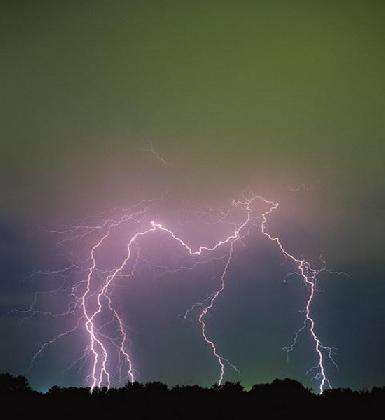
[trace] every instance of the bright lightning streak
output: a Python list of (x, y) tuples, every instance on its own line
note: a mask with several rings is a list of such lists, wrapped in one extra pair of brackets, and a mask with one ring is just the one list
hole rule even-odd
[[(319, 388), (321, 394), (326, 387), (331, 387), (325, 368), (325, 356), (335, 363), (332, 357), (332, 348), (323, 346), (317, 334), (315, 321), (312, 316), (312, 306), (316, 290), (317, 276), (327, 268), (313, 269), (308, 261), (298, 258), (286, 250), (279, 237), (274, 236), (269, 232), (268, 223), (270, 217), (280, 205), (255, 194), (250, 198), (232, 202), (233, 207), (241, 209), (244, 214), (242, 221), (236, 224), (227, 222), (230, 210), (221, 213), (220, 222), (230, 224), (233, 230), (229, 235), (210, 245), (200, 245), (195, 248), (162, 223), (148, 219), (151, 201), (139, 203), (130, 210), (125, 210), (123, 216), (116, 220), (108, 218), (100, 225), (81, 224), (55, 233), (69, 235), (69, 240), (89, 238), (93, 233), (100, 235), (90, 247), (89, 256), (90, 265), (86, 270), (86, 278), (73, 285), (70, 294), (72, 301), (67, 310), (60, 315), (75, 314), (76, 310), (80, 309), (78, 324), (72, 328), (43, 343), (33, 357), (32, 362), (50, 345), (78, 329), (82, 321), (89, 340), (83, 359), (87, 351), (91, 359), (90, 387), (92, 392), (95, 388), (105, 386), (110, 388), (112, 373), (110, 365), (112, 358), (109, 348), (111, 344), (118, 350), (120, 370), (125, 363), (127, 377), (132, 383), (135, 379), (133, 363), (127, 348), (128, 336), (123, 319), (115, 308), (110, 294), (117, 279), (122, 277), (133, 278), (136, 267), (139, 261), (139, 242), (147, 236), (158, 234), (166, 235), (170, 241), (185, 251), (187, 256), (194, 258), (192, 266), (181, 266), (174, 269), (163, 267), (165, 273), (178, 272), (184, 270), (190, 270), (200, 264), (205, 264), (210, 261), (224, 259), (224, 265), (219, 276), (219, 286), (202, 302), (193, 306), (198, 308), (197, 319), (203, 341), (210, 350), (219, 367), (218, 385), (223, 383), (226, 364), (237, 370), (220, 352), (214, 339), (208, 332), (207, 317), (215, 307), (217, 300), (224, 292), (227, 279), (234, 256), (234, 249), (258, 222), (259, 229), (266, 238), (277, 246), (281, 254), (295, 265), (297, 272), (306, 286), (308, 291), (305, 306), (305, 321), (294, 337), (292, 344), (286, 348), (287, 353), (292, 351), (296, 345), (300, 334), (308, 327), (313, 342), (318, 364), (314, 368), (320, 381)], [(129, 223), (135, 223), (144, 227), (135, 232), (127, 239), (126, 252), (122, 262), (114, 268), (104, 271), (98, 266), (98, 255), (102, 253), (106, 242), (111, 240), (113, 231)], [(101, 331), (104, 325), (115, 323), (119, 339), (109, 337)], [(255, 201), (260, 201), (269, 208), (256, 216)], [(36, 314), (37, 294), (32, 304), (26, 312)], [(100, 320), (106, 312), (112, 317), (107, 324), (100, 325)], [(216, 252), (223, 248), (227, 253), (219, 257)], [(211, 256), (208, 260), (194, 260), (204, 255)], [(132, 264), (130, 274), (125, 273), (128, 264)], [(55, 273), (70, 271), (71, 266)], [(134, 247), (137, 251), (136, 258), (132, 258)], [(59, 315), (47, 312), (51, 316), (56, 317)]]
[(276, 244), (282, 254), (296, 265), (299, 273), (309, 291), (305, 306), (305, 321), (303, 325), (297, 332), (294, 337), (293, 342), (287, 349), (289, 351), (293, 350), (300, 334), (309, 324), (309, 330), (312, 337), (317, 358), (317, 366), (316, 364), (317, 375), (320, 379), (319, 390), (321, 395), (326, 387), (332, 388), (330, 382), (326, 375), (323, 351), (326, 351), (330, 359), (335, 363), (331, 356), (332, 348), (323, 346), (317, 334), (315, 322), (311, 314), (311, 310), (316, 288), (317, 278), (320, 273), (326, 269), (323, 268), (318, 270), (311, 267), (310, 263), (304, 259), (299, 259), (286, 250), (279, 238), (270, 234), (267, 227), (269, 216), (278, 209), (279, 203), (274, 203), (262, 197), (258, 197), (269, 206), (268, 210), (262, 213), (262, 220), (260, 225), (261, 231), (269, 240)]
[[(105, 239), (109, 236), (109, 231), (91, 248), (91, 259), (92, 263), (88, 273), (86, 289), (81, 299), (81, 305), (86, 322), (85, 325), (87, 331), (90, 337), (90, 348), (94, 358), (91, 376), (92, 378), (91, 391), (97, 386), (101, 385), (104, 373), (106, 377), (108, 386), (109, 386), (109, 375), (106, 369), (107, 357), (107, 352), (105, 347), (101, 341), (97, 337), (95, 333), (94, 318), (97, 312), (95, 312), (90, 316), (88, 313), (86, 306), (86, 302), (87, 296), (90, 292), (92, 276), (96, 267), (95, 251), (101, 247)], [(96, 372), (100, 356), (99, 352), (96, 350), (99, 346), (102, 352), (102, 358), (100, 372), (98, 376)]]
[(222, 294), (225, 288), (225, 278), (232, 259), (234, 247), (234, 242), (231, 242), (230, 246), (230, 250), (226, 262), (225, 266), (220, 278), (220, 286), (214, 293), (211, 297), (207, 306), (204, 306), (199, 315), (198, 320), (201, 327), (201, 333), (203, 338), (205, 342), (211, 349), (213, 354), (217, 360), (220, 367), (220, 374), (218, 382), (218, 386), (222, 384), (225, 372), (225, 360), (218, 352), (216, 344), (212, 339), (208, 337), (207, 332), (206, 318), (208, 314), (213, 308), (215, 304), (216, 299)]
[(111, 274), (107, 276), (102, 286), (97, 294), (97, 309), (90, 315), (87, 313), (86, 304), (87, 297), (90, 291), (90, 286), (93, 273), (96, 267), (95, 251), (101, 247), (105, 239), (109, 237), (109, 231), (91, 248), (91, 258), (92, 264), (89, 271), (86, 290), (82, 298), (82, 305), (84, 316), (86, 320), (86, 329), (89, 334), (90, 340), (90, 347), (93, 354), (92, 380), (91, 391), (96, 387), (100, 387), (103, 383), (104, 377), (107, 388), (110, 386), (110, 375), (107, 368), (108, 354), (106, 347), (96, 333), (95, 318), (102, 312), (102, 297), (107, 298), (111, 312), (118, 321), (122, 339), (120, 349), (128, 364), (129, 368), (128, 375), (131, 381), (135, 381), (132, 369), (132, 363), (130, 358), (124, 347), (127, 338), (127, 334), (124, 330), (123, 321), (112, 307), (110, 298), (107, 295), (108, 290), (117, 276), (120, 275), (127, 265), (132, 253), (132, 247), (138, 239), (156, 231), (165, 233), (174, 241), (187, 251), (190, 256), (199, 256), (204, 252), (212, 252), (224, 245), (230, 244), (230, 252), (223, 272), (220, 279), (220, 288), (213, 293), (208, 305), (204, 307), (199, 316), (198, 320), (201, 327), (202, 336), (207, 345), (212, 349), (212, 353), (219, 363), (220, 369), (220, 376), (218, 382), (220, 385), (223, 380), (225, 367), (224, 363), (225, 359), (218, 353), (216, 346), (213, 340), (208, 337), (205, 318), (214, 306), (216, 300), (223, 291), (225, 287), (225, 277), (233, 255), (234, 242), (240, 238), (240, 232), (249, 224), (252, 210), (250, 206), (252, 201), (248, 201), (242, 203), (245, 207), (247, 216), (243, 222), (228, 237), (215, 243), (210, 247), (202, 245), (195, 250), (187, 243), (172, 231), (161, 224), (154, 221), (150, 221), (150, 227), (142, 231), (136, 233), (128, 240), (126, 256), (119, 267), (113, 270)]

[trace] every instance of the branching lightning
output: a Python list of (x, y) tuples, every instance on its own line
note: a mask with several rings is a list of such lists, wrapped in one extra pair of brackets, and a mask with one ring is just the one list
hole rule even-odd
[(314, 369), (316, 370), (316, 377), (320, 379), (319, 390), (322, 394), (326, 386), (331, 388), (330, 382), (326, 374), (324, 359), (324, 350), (331, 361), (335, 364), (332, 354), (332, 348), (324, 346), (321, 342), (316, 331), (316, 325), (311, 313), (311, 309), (316, 290), (317, 278), (321, 272), (326, 268), (316, 269), (312, 268), (309, 262), (304, 259), (299, 259), (289, 252), (286, 249), (279, 238), (269, 233), (267, 225), (269, 216), (278, 209), (279, 204), (269, 201), (262, 197), (259, 198), (269, 206), (268, 210), (262, 213), (261, 223), (260, 225), (262, 233), (279, 248), (280, 252), (288, 259), (296, 265), (299, 274), (307, 287), (308, 291), (305, 307), (305, 320), (303, 325), (295, 334), (291, 345), (285, 348), (288, 351), (292, 351), (296, 345), (300, 334), (304, 331), (308, 324), (309, 330), (313, 341), (317, 359), (317, 363)]
[[(219, 369), (218, 384), (222, 385), (225, 375), (226, 365), (236, 368), (221, 352), (212, 332), (209, 332), (208, 316), (215, 308), (217, 301), (225, 291), (226, 282), (229, 277), (237, 243), (252, 232), (257, 226), (262, 235), (275, 245), (280, 252), (294, 267), (307, 289), (307, 295), (304, 307), (304, 323), (294, 336), (291, 344), (284, 349), (289, 353), (297, 345), (300, 334), (308, 330), (311, 336), (317, 361), (314, 369), (320, 393), (326, 388), (331, 386), (326, 370), (325, 363), (326, 357), (334, 363), (332, 356), (333, 348), (324, 346), (319, 338), (316, 324), (312, 314), (312, 307), (316, 292), (318, 276), (327, 268), (314, 269), (308, 260), (297, 257), (288, 251), (279, 237), (271, 234), (268, 225), (270, 218), (280, 205), (257, 195), (251, 195), (247, 198), (233, 202), (229, 210), (222, 212), (217, 223), (224, 223), (231, 209), (235, 209), (243, 215), (239, 223), (227, 223), (232, 229), (228, 235), (218, 241), (193, 247), (190, 242), (184, 239), (171, 228), (153, 218), (151, 205), (154, 201), (142, 201), (130, 209), (123, 211), (123, 216), (116, 218), (108, 218), (98, 225), (81, 224), (54, 232), (62, 237), (59, 244), (96, 237), (90, 245), (88, 259), (88, 266), (79, 271), (85, 276), (70, 287), (71, 302), (66, 310), (58, 314), (37, 309), (39, 294), (35, 294), (32, 304), (25, 312), (31, 316), (38, 314), (54, 316), (78, 315), (74, 326), (43, 343), (32, 358), (32, 365), (50, 345), (83, 327), (88, 337), (88, 342), (81, 356), (81, 360), (89, 359), (91, 364), (89, 377), (91, 393), (97, 387), (109, 387), (113, 385), (112, 377), (116, 375), (112, 361), (111, 345), (118, 354), (119, 370), (125, 369), (124, 379), (134, 382), (136, 378), (134, 364), (130, 351), (130, 340), (125, 321), (114, 304), (112, 293), (117, 279), (134, 279), (138, 264), (147, 262), (140, 251), (145, 245), (145, 238), (164, 237), (171, 244), (178, 248), (191, 260), (191, 264), (176, 267), (160, 267), (164, 273), (192, 270), (197, 266), (215, 260), (223, 260), (223, 267), (218, 277), (218, 286), (206, 297), (186, 312), (185, 317), (192, 311), (197, 312), (197, 321), (203, 341), (216, 361)], [(127, 237), (125, 254), (119, 265), (111, 269), (102, 269), (98, 262), (107, 244), (114, 240), (115, 231), (124, 232), (127, 225), (134, 231)], [(117, 336), (111, 337), (105, 333), (103, 329), (112, 324)], [(72, 268), (80, 266), (74, 264), (55, 272), (63, 274), (71, 272)], [(262, 211), (257, 211), (257, 204), (268, 207)]]

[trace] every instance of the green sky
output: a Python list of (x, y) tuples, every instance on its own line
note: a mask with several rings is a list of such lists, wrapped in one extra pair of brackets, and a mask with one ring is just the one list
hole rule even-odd
[[(142, 168), (136, 178), (132, 174), (142, 166), (137, 151), (148, 139), (200, 189), (228, 192), (251, 185), (271, 193), (275, 187), (308, 183), (319, 189), (317, 197), (326, 214), (323, 229), (334, 229), (336, 211), (345, 216), (344, 234), (352, 243), (373, 241), (366, 233), (383, 229), (384, 196), (385, 73), (384, 40), (385, 5), (380, 1), (209, 1), (153, 1), (35, 2), (6, 2), (0, 17), (1, 55), (1, 143), (0, 166), (3, 209), (19, 210), (34, 208), (34, 212), (52, 211), (84, 201), (83, 208), (89, 208), (90, 195), (100, 197), (100, 190), (107, 191), (113, 199), (127, 191), (137, 179), (152, 178)], [(181, 172), (170, 174), (167, 182), (176, 184), (181, 180)], [(380, 257), (377, 237), (372, 253)], [(369, 227), (360, 222), (367, 219), (373, 222)]]
[(2, 166), (34, 170), (42, 164), (49, 168), (64, 165), (71, 155), (94, 158), (105, 153), (128, 153), (141, 138), (151, 138), (169, 155), (173, 154), (199, 165), (208, 166), (211, 159), (226, 172), (227, 167), (282, 165), (295, 173), (303, 167), (312, 171), (336, 172), (347, 180), (363, 169), (369, 182), (376, 182), (383, 168), (385, 94), (384, 26), (385, 8), (380, 1), (341, 2), (293, 1), (190, 2), (157, 1), (118, 2), (10, 2), (1, 16), (2, 130)]

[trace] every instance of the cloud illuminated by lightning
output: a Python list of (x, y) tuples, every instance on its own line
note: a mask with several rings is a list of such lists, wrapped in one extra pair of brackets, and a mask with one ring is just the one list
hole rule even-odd
[[(129, 350), (129, 337), (124, 320), (115, 306), (111, 294), (117, 279), (133, 279), (137, 264), (145, 259), (140, 260), (139, 246), (143, 246), (144, 239), (163, 236), (173, 245), (183, 251), (192, 261), (191, 265), (172, 268), (164, 267), (164, 272), (188, 270), (216, 259), (222, 259), (224, 264), (218, 279), (218, 286), (210, 295), (194, 306), (198, 311), (197, 320), (203, 341), (211, 352), (219, 367), (218, 385), (223, 383), (226, 365), (236, 368), (228, 359), (223, 356), (207, 323), (208, 316), (225, 290), (226, 281), (229, 276), (236, 246), (256, 225), (265, 237), (276, 246), (282, 255), (292, 263), (297, 273), (303, 281), (308, 291), (304, 309), (305, 317), (303, 325), (294, 336), (292, 344), (285, 349), (291, 352), (297, 343), (299, 335), (307, 329), (311, 336), (317, 361), (315, 368), (320, 394), (327, 387), (331, 387), (326, 371), (325, 358), (332, 360), (332, 348), (324, 346), (320, 341), (312, 312), (312, 306), (316, 292), (317, 278), (327, 268), (314, 269), (309, 261), (297, 257), (288, 251), (279, 237), (270, 233), (268, 223), (272, 214), (278, 209), (279, 205), (260, 196), (251, 194), (246, 198), (233, 201), (231, 207), (243, 213), (242, 219), (237, 223), (228, 223), (232, 230), (220, 240), (194, 247), (171, 228), (152, 217), (152, 201), (144, 201), (124, 211), (122, 216), (117, 218), (107, 218), (99, 225), (81, 224), (54, 232), (64, 238), (59, 243), (97, 236), (90, 246), (85, 277), (71, 287), (71, 295), (73, 299), (66, 313), (78, 313), (78, 319), (74, 327), (63, 332), (42, 344), (32, 359), (33, 363), (52, 344), (83, 326), (88, 336), (88, 343), (81, 359), (87, 352), (91, 365), (89, 377), (91, 392), (97, 387), (112, 386), (111, 377), (116, 374), (112, 365), (111, 342), (119, 357), (119, 369), (125, 368), (125, 378), (132, 382), (136, 379), (133, 359)], [(125, 225), (135, 229), (126, 240), (126, 252), (120, 263), (112, 269), (102, 270), (98, 263), (105, 250), (106, 244), (114, 240), (113, 233), (124, 231)], [(103, 320), (107, 312), (109, 316), (108, 325), (113, 324), (117, 333), (117, 337), (111, 337), (102, 331), (106, 324)], [(231, 210), (221, 212), (219, 219), (222, 223)], [(27, 312), (36, 312), (36, 296), (33, 303)], [(261, 212), (258, 208), (261, 204), (268, 207)], [(65, 272), (70, 271), (70, 266), (61, 271)], [(127, 275), (128, 265), (131, 269)]]

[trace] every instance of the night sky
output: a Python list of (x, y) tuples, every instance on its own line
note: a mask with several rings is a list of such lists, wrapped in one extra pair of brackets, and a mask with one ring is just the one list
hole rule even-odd
[[(313, 309), (321, 341), (336, 348), (337, 368), (327, 365), (332, 386), (359, 388), (385, 384), (385, 262), (383, 257), (385, 224), (384, 164), (385, 148), (385, 2), (370, 0), (336, 1), (196, 1), (3, 1), (0, 13), (0, 338), (0, 370), (27, 375), (35, 388), (43, 390), (53, 385), (85, 385), (90, 364), (70, 366), (79, 356), (87, 338), (82, 330), (53, 344), (29, 371), (30, 360), (40, 343), (72, 325), (70, 320), (35, 315), (26, 320), (21, 312), (31, 305), (34, 291), (47, 291), (59, 286), (61, 278), (33, 273), (63, 268), (71, 259), (86, 261), (91, 244), (85, 240), (58, 245), (58, 236), (49, 232), (87, 220), (100, 220), (115, 209), (167, 194), (156, 214), (195, 244), (217, 240), (223, 233), (215, 223), (206, 228), (198, 214), (201, 209), (229, 207), (231, 200), (250, 190), (280, 203), (280, 209), (271, 220), (271, 230), (280, 235), (288, 249), (317, 263), (321, 253), (329, 268), (349, 275), (321, 275)], [(305, 290), (297, 276), (285, 277), (294, 269), (261, 234), (254, 233), (237, 248), (224, 293), (208, 320), (208, 328), (223, 352), (240, 370), (239, 375), (228, 369), (226, 379), (241, 381), (245, 386), (287, 376), (313, 387), (312, 375), (305, 372), (315, 364), (309, 336), (305, 333), (288, 361), (284, 350), (302, 321)], [(195, 322), (183, 320), (183, 312), (212, 291), (215, 262), (192, 273), (155, 278), (147, 273), (117, 294), (120, 309), (129, 327), (138, 380), (210, 385), (217, 379), (217, 366), (201, 339)], [(109, 262), (116, 265), (124, 248), (124, 231), (110, 247)], [(153, 253), (162, 261), (170, 262), (173, 247), (160, 241)], [(64, 304), (57, 295), (43, 298), (42, 307), (62, 311)], [(147, 151), (150, 143), (168, 161), (166, 165)]]

